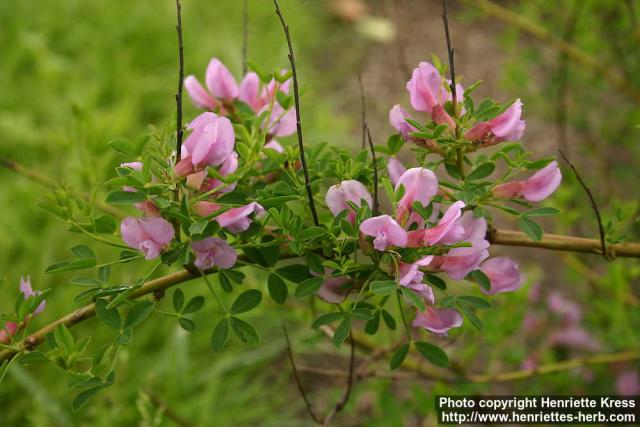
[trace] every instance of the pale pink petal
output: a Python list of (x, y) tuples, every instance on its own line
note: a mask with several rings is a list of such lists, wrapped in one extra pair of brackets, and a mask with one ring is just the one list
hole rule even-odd
[(387, 167), (388, 173), (391, 183), (395, 186), (399, 180), (402, 175), (406, 172), (406, 169), (402, 163), (394, 156), (389, 158)]
[(271, 141), (264, 145), (264, 148), (271, 149), (272, 149), (279, 153), (284, 153), (284, 149), (282, 145), (277, 141), (273, 138)]
[(398, 204), (397, 214), (397, 218), (402, 221), (406, 213), (410, 211), (412, 204), (416, 201), (420, 202), (424, 207), (428, 206), (432, 199), (438, 192), (438, 180), (433, 171), (425, 168), (418, 167), (409, 169), (401, 175), (395, 187), (396, 192), (401, 186), (404, 187), (404, 194)]
[(522, 188), (522, 194), (527, 201), (537, 202), (543, 200), (551, 195), (557, 189), (560, 184), (562, 179), (562, 174), (555, 160), (548, 165), (534, 174), (532, 177), (524, 181)]
[(430, 307), (428, 306), (424, 312), (419, 312), (413, 322), (413, 327), (421, 327), (439, 335), (445, 335), (449, 329), (462, 326), (463, 318), (455, 309)]
[(497, 198), (512, 198), (519, 197), (521, 194), (524, 182), (522, 181), (514, 181), (496, 185), (492, 190), (492, 195)]
[(550, 310), (561, 317), (566, 323), (575, 324), (581, 320), (582, 316), (582, 311), (579, 305), (572, 301), (564, 297), (559, 292), (552, 292), (547, 299), (547, 303)]
[(463, 227), (455, 222), (461, 217), (462, 213), (461, 209), (465, 207), (464, 201), (457, 201), (451, 205), (440, 220), (437, 226), (424, 230), (423, 242), (429, 245), (433, 245), (441, 241), (446, 236), (451, 233), (449, 240), (458, 239), (463, 235), (464, 231)]
[(443, 262), (440, 267), (441, 270), (446, 272), (453, 280), (459, 280), (463, 279), (472, 271), (478, 268), (482, 261), (489, 257), (488, 249), (489, 243), (485, 240), (472, 242), (473, 247), (463, 247), (451, 249), (447, 254), (442, 257)]
[(365, 220), (360, 226), (360, 230), (363, 234), (374, 237), (374, 246), (377, 250), (382, 251), (386, 250), (387, 247), (391, 245), (403, 247), (407, 244), (407, 233), (394, 219), (387, 215), (382, 215)]
[(480, 289), (487, 294), (493, 294), (514, 291), (518, 289), (522, 286), (523, 280), (517, 263), (510, 258), (502, 257), (494, 257), (483, 262), (479, 269), (489, 278), (491, 286), (489, 292), (482, 288)]
[(264, 210), (261, 205), (255, 202), (252, 202), (245, 206), (231, 209), (216, 217), (215, 219), (219, 224), (220, 226), (224, 227), (233, 232), (239, 233), (248, 229), (252, 221), (248, 217), (253, 213), (258, 213)]
[(260, 81), (258, 75), (254, 72), (250, 72), (245, 75), (239, 87), (239, 99), (247, 104), (257, 113), (264, 105), (260, 96)]
[[(325, 301), (332, 304), (340, 304), (346, 299), (349, 289), (345, 285), (351, 281), (346, 277), (332, 277), (333, 270), (325, 268), (325, 279), (320, 288), (316, 293), (316, 295)], [(318, 274), (313, 273), (314, 277)]]
[(418, 67), (413, 70), (412, 77), (407, 84), (407, 90), (409, 91), (411, 104), (413, 108), (417, 111), (425, 112), (431, 114), (434, 106), (440, 102), (441, 92), (443, 88), (442, 79), (436, 68), (426, 62), (420, 62)]
[(199, 82), (196, 77), (190, 75), (185, 78), (184, 83), (184, 87), (191, 99), (193, 103), (196, 107), (211, 110), (215, 108), (218, 104), (216, 101), (206, 90)]
[(228, 102), (233, 100), (238, 97), (239, 91), (236, 81), (228, 69), (217, 58), (213, 58), (210, 62), (207, 68), (205, 81), (209, 90), (214, 97), (223, 99)]
[(417, 131), (416, 129), (406, 121), (406, 118), (411, 118), (408, 112), (399, 105), (394, 105), (389, 112), (389, 122), (398, 132), (402, 136), (405, 141), (410, 138), (409, 133)]
[(196, 259), (194, 265), (200, 269), (204, 270), (213, 267), (214, 265), (220, 268), (227, 269), (232, 267), (235, 265), (237, 258), (237, 253), (226, 241), (218, 238), (209, 237), (202, 240), (196, 241), (192, 241), (191, 246), (196, 255)]
[(328, 190), (325, 198), (327, 205), (334, 216), (345, 210), (353, 210), (347, 203), (348, 201), (353, 203), (358, 206), (362, 206), (361, 203), (363, 199), (367, 205), (372, 206), (372, 197), (368, 190), (363, 184), (356, 180), (346, 180), (338, 184), (331, 186)]
[(195, 213), (202, 217), (206, 217), (211, 215), (219, 209), (220, 209), (220, 205), (212, 202), (203, 201), (199, 201), (194, 204), (194, 209)]
[(522, 108), (522, 101), (518, 98), (509, 108), (500, 115), (489, 121), (492, 133), (501, 140), (514, 141), (518, 140), (522, 137), (525, 127), (525, 121), (521, 120)]

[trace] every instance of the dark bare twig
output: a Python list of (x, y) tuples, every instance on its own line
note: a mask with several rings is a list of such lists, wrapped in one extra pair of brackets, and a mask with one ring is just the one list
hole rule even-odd
[(454, 48), (451, 43), (448, 19), (447, 0), (442, 0), (442, 7), (443, 11), (442, 16), (444, 26), (447, 45), (448, 57), (449, 61), (450, 81), (451, 79), (450, 85), (452, 97), (452, 101), (454, 113), (457, 117), (457, 104), (456, 81), (455, 67), (454, 56)]
[(182, 114), (182, 96), (183, 92), (184, 70), (183, 38), (182, 27), (181, 5), (180, 0), (176, 0), (177, 20), (177, 24), (176, 28), (178, 37), (178, 48), (179, 58), (178, 89), (175, 96), (177, 109), (176, 134), (176, 163), (180, 162), (181, 154), (181, 149), (183, 137)]
[(242, 59), (242, 65), (243, 75), (246, 75), (247, 71), (247, 64), (248, 42), (248, 0), (244, 0), (243, 7), (243, 36)]
[(590, 201), (593, 210), (596, 216), (598, 225), (601, 245), (602, 254), (605, 259), (610, 260), (614, 257), (608, 252), (607, 247), (604, 227), (602, 221), (598, 206), (592, 193), (590, 189), (581, 177), (576, 167), (570, 161), (562, 150), (558, 150), (560, 154), (564, 160), (571, 168), (580, 184), (585, 191)]
[(184, 418), (171, 409), (167, 404), (154, 393), (150, 389), (145, 389), (142, 393), (146, 394), (154, 405), (162, 410), (167, 417), (177, 425), (181, 427), (194, 427), (194, 424)]
[(293, 354), (287, 329), (283, 323), (282, 327), (287, 347), (287, 351), (289, 360), (295, 380), (297, 384), (300, 393), (305, 403), (307, 411), (315, 423), (319, 424), (323, 424), (324, 420), (314, 413), (311, 403), (306, 393), (299, 376), (297, 368), (294, 361)]
[(378, 182), (377, 158), (376, 157), (375, 150), (373, 144), (370, 130), (367, 125), (366, 130), (369, 145), (372, 157), (372, 162), (374, 175), (373, 198), (374, 198), (373, 205), (373, 216), (377, 216), (379, 212)]
[(296, 112), (296, 124), (301, 163), (303, 170), (307, 195), (309, 200), (309, 205), (314, 224), (319, 227), (319, 222), (312, 191), (308, 168), (306, 163), (300, 114), (300, 109), (299, 92), (297, 74), (295, 64), (295, 59), (290, 35), (289, 28), (282, 14), (277, 0), (273, 0), (276, 9), (276, 13), (280, 21), (283, 28), (287, 43), (289, 52), (288, 56), (291, 66), (294, 93), (294, 97)]
[(366, 140), (367, 123), (366, 120), (366, 103), (364, 91), (361, 74), (358, 74), (358, 80), (360, 92), (361, 104), (361, 129), (362, 133), (361, 148), (363, 149), (365, 148)]

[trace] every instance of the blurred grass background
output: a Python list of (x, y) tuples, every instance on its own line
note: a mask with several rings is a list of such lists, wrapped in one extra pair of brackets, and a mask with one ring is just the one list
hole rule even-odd
[[(106, 144), (117, 136), (134, 137), (172, 120), (177, 69), (175, 5), (172, 1), (76, 0), (0, 1), (0, 157), (13, 160), (85, 192), (105, 181), (121, 160)], [(0, 426), (94, 426), (172, 425), (143, 391), (148, 389), (175, 412), (197, 426), (310, 426), (285, 357), (280, 318), (290, 324), (295, 348), (303, 364), (345, 369), (346, 349), (336, 350), (320, 335), (309, 330), (310, 317), (304, 310), (280, 307), (266, 300), (251, 316), (263, 336), (263, 344), (255, 349), (233, 344), (223, 354), (214, 356), (209, 349), (209, 334), (220, 314), (210, 302), (196, 317), (198, 328), (192, 334), (181, 330), (173, 319), (155, 315), (137, 330), (133, 344), (120, 352), (116, 383), (77, 415), (70, 410), (71, 395), (62, 372), (51, 366), (12, 369), (0, 390)], [(348, 8), (358, 1), (282, 0), (281, 4), (292, 29), (304, 94), (302, 102), (306, 141), (355, 146), (359, 145), (359, 98), (356, 75), (363, 74), (370, 125), (379, 144), (392, 132), (385, 116), (392, 104), (408, 103), (404, 86), (408, 77), (400, 65), (403, 56), (410, 68), (434, 52), (445, 58), (438, 1), (400, 0), (368, 1), (364, 10)], [(484, 314), (485, 332), (477, 333), (468, 325), (442, 341), (452, 359), (476, 373), (519, 369), (523, 363), (549, 362), (599, 351), (610, 352), (638, 347), (640, 268), (637, 261), (621, 260), (609, 264), (597, 257), (497, 248), (495, 253), (515, 256), (527, 275), (527, 284), (518, 292), (493, 298), (496, 308)], [(452, 2), (452, 27), (459, 69), (466, 84), (483, 79), (479, 94), (504, 100), (522, 96), (528, 125), (524, 146), (540, 155), (554, 155), (558, 137), (556, 51), (462, 2)], [(607, 220), (630, 213), (620, 229), (638, 241), (638, 189), (632, 183), (639, 178), (638, 105), (587, 69), (570, 64), (568, 114), (563, 130), (570, 154), (594, 188)], [(35, 206), (44, 189), (33, 182), (1, 168), (0, 275), (7, 278), (0, 302), (0, 310), (11, 309), (20, 276), (30, 275), (36, 289), (54, 288), (45, 313), (32, 322), (36, 328), (73, 309), (73, 297), (80, 290), (66, 282), (73, 275), (44, 276), (44, 267), (65, 257), (69, 247), (85, 242), (82, 236), (66, 232), (64, 224)], [(422, 380), (367, 379), (356, 386), (350, 404), (335, 425), (412, 426), (435, 424), (432, 395), (452, 393), (531, 394), (614, 393), (619, 375), (639, 368), (637, 363), (579, 369), (510, 383), (449, 385)], [(217, 55), (238, 77), (241, 73), (242, 1), (184, 0), (185, 72), (202, 78), (209, 59)], [(579, 12), (572, 43), (618, 68), (639, 88), (637, 10), (629, 9), (626, 1), (584, 1)], [(268, 68), (287, 66), (284, 38), (269, 0), (249, 0), (249, 59)], [(596, 226), (584, 194), (567, 169), (565, 183), (548, 203), (566, 212), (545, 224), (546, 231), (596, 236)], [(591, 349), (551, 343), (550, 335), (564, 327), (563, 318), (550, 312), (546, 297), (556, 291), (582, 308), (581, 325), (598, 345)], [(579, 1), (566, 0), (562, 11), (551, 1), (503, 2), (505, 6), (559, 34)], [(307, 374), (302, 378), (310, 386), (315, 407), (327, 408), (339, 397), (344, 379)], [(93, 319), (75, 328), (74, 335), (92, 334), (95, 349), (112, 337), (109, 331)], [(113, 277), (123, 282), (141, 274), (142, 265), (131, 264), (114, 270)], [(205, 294), (204, 283), (196, 280), (182, 287), (188, 295)], [(264, 289), (264, 277), (249, 271), (246, 285)], [(522, 328), (526, 315), (543, 321), (534, 332)], [(397, 334), (383, 331), (377, 339), (389, 344)], [(186, 99), (186, 118), (197, 112)], [(393, 25), (400, 29), (395, 40), (388, 32)], [(98, 253), (108, 260), (112, 252)]]

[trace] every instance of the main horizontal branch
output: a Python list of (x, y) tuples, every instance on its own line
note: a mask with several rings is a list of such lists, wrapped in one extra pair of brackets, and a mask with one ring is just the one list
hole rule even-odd
[[(491, 244), (498, 245), (528, 247), (571, 252), (589, 253), (602, 255), (602, 249), (600, 240), (572, 236), (568, 236), (552, 234), (545, 234), (540, 241), (533, 241), (524, 232), (509, 230), (493, 229), (488, 231), (487, 238)], [(609, 253), (615, 257), (623, 257), (640, 258), (640, 243), (618, 243), (607, 246)]]

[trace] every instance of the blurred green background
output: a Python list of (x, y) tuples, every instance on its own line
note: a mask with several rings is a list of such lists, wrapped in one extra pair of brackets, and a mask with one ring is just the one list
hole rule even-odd
[[(1, 0), (0, 13), (0, 155), (86, 193), (107, 179), (121, 160), (106, 144), (117, 136), (134, 137), (172, 120), (177, 72), (175, 5), (172, 1), (77, 0)], [(196, 426), (293, 426), (310, 425), (287, 362), (280, 321), (287, 321), (301, 365), (343, 370), (347, 367), (346, 349), (336, 350), (322, 335), (309, 329), (310, 315), (302, 307), (280, 307), (267, 300), (251, 315), (263, 337), (263, 344), (255, 349), (233, 344), (220, 356), (209, 351), (209, 335), (220, 313), (211, 302), (196, 317), (198, 329), (185, 333), (172, 318), (154, 315), (136, 330), (134, 342), (119, 353), (116, 384), (77, 414), (69, 409), (74, 393), (68, 390), (64, 373), (53, 366), (13, 367), (0, 387), (0, 426), (130, 426), (173, 425), (163, 412), (166, 407)], [(465, 84), (485, 80), (478, 94), (505, 100), (523, 97), (528, 128), (523, 143), (539, 156), (555, 155), (556, 146), (565, 149), (592, 187), (613, 235), (640, 241), (638, 179), (640, 107), (628, 93), (612, 87), (597, 71), (564, 59), (555, 48), (466, 2), (451, 1), (451, 22), (458, 68)], [(281, 5), (291, 25), (303, 91), (302, 110), (307, 143), (327, 142), (357, 148), (360, 140), (358, 73), (364, 80), (369, 121), (377, 143), (383, 143), (392, 132), (385, 115), (394, 103), (409, 105), (404, 87), (410, 68), (434, 52), (445, 58), (439, 1), (405, 0), (282, 0)], [(620, 259), (610, 263), (598, 257), (495, 247), (495, 254), (509, 254), (519, 261), (528, 281), (521, 291), (493, 298), (495, 308), (483, 314), (485, 332), (477, 333), (468, 324), (441, 341), (452, 360), (472, 373), (502, 372), (578, 356), (640, 347), (640, 266), (637, 261)], [(415, 426), (435, 424), (434, 394), (602, 394), (615, 393), (638, 377), (639, 362), (581, 368), (512, 382), (443, 384), (418, 377), (368, 378), (358, 382), (348, 407), (336, 418), (334, 425)], [(53, 288), (46, 311), (32, 322), (36, 328), (75, 308), (73, 298), (80, 290), (66, 282), (72, 275), (43, 275), (44, 267), (65, 258), (69, 247), (85, 242), (83, 236), (67, 232), (63, 223), (36, 206), (44, 187), (8, 170), (1, 169), (0, 276), (7, 279), (0, 298), (0, 310), (11, 310), (20, 276), (30, 275), (36, 289)], [(632, 1), (508, 1), (500, 4), (584, 50), (628, 81), (631, 87), (640, 92), (638, 6)], [(202, 78), (209, 59), (216, 55), (239, 77), (242, 67), (242, 0), (184, 0), (183, 15), (186, 73)], [(266, 68), (288, 66), (283, 35), (269, 0), (249, 0), (248, 58)], [(545, 222), (545, 231), (595, 237), (598, 231), (586, 197), (567, 168), (563, 185), (547, 204), (563, 209), (563, 215)], [(329, 408), (341, 393), (344, 378), (308, 373), (302, 375), (317, 408)], [(111, 338), (111, 332), (94, 319), (74, 328), (74, 335), (92, 334), (94, 348)], [(112, 272), (122, 282), (141, 275), (143, 264), (129, 264)], [(192, 281), (182, 287), (187, 295), (205, 294), (204, 282)], [(384, 345), (397, 341), (398, 332), (385, 332), (376, 337)], [(264, 277), (247, 271), (249, 286), (264, 287)], [(562, 310), (580, 310), (580, 321), (569, 323)], [(197, 112), (186, 99), (186, 119)], [(387, 361), (382, 359), (378, 371), (387, 373)], [(145, 389), (164, 403), (153, 403)]]

